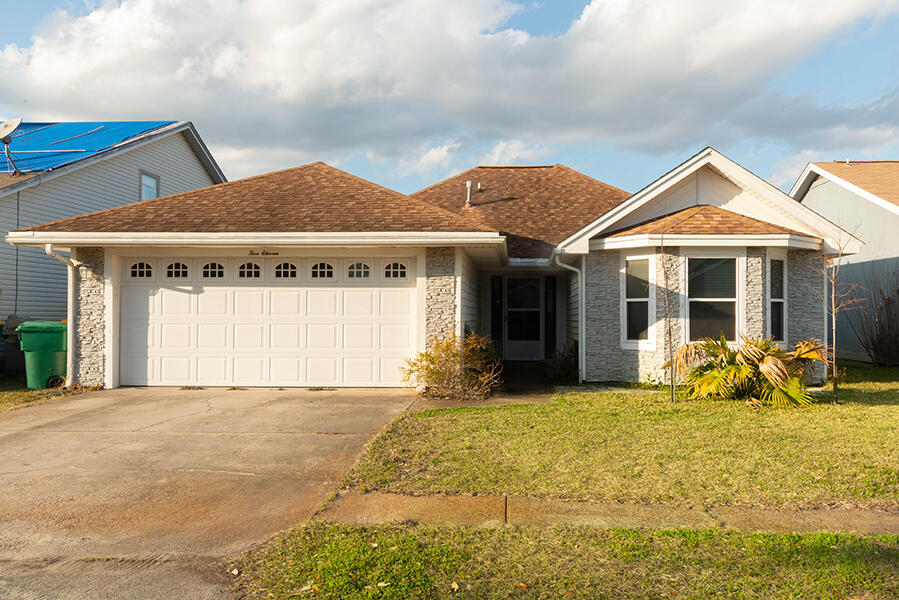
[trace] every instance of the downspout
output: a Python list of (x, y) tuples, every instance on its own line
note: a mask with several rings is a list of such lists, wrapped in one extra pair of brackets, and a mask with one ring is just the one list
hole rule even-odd
[(63, 263), (67, 266), (68, 281), (67, 288), (67, 347), (65, 387), (69, 388), (73, 387), (74, 367), (74, 290), (76, 261), (58, 254), (53, 249), (53, 244), (46, 244), (44, 249), (47, 255)]
[(578, 350), (579, 383), (583, 383), (585, 379), (586, 360), (585, 319), (585, 283), (583, 275), (584, 270), (564, 263), (559, 258), (560, 254), (558, 249), (554, 249), (550, 262), (554, 258), (557, 265), (578, 275)]

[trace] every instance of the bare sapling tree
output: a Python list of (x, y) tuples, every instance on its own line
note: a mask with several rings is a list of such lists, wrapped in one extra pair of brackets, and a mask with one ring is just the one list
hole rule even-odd
[(678, 261), (673, 258), (669, 260), (664, 243), (664, 227), (660, 237), (659, 258), (662, 272), (663, 300), (665, 315), (665, 349), (668, 369), (670, 396), (671, 403), (676, 401), (677, 372), (675, 364), (676, 349), (673, 344), (675, 336), (671, 302), (671, 294), (676, 293), (671, 286), (672, 282), (677, 281), (676, 265)]
[(821, 301), (825, 311), (830, 319), (831, 336), (827, 348), (829, 354), (827, 367), (831, 371), (833, 402), (839, 401), (839, 373), (837, 367), (837, 326), (838, 316), (844, 312), (855, 310), (866, 299), (859, 292), (863, 289), (856, 283), (843, 281), (840, 275), (848, 241), (840, 243), (836, 249), (836, 253), (828, 256), (822, 253), (819, 260), (812, 268), (823, 276), (825, 285), (823, 290), (816, 286), (811, 286), (814, 291)]

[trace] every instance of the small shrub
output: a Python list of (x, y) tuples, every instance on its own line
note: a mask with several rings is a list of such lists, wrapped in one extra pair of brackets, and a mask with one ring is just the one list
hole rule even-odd
[(675, 357), (675, 367), (678, 374), (684, 377), (688, 395), (695, 399), (727, 399), (742, 400), (751, 406), (799, 406), (809, 404), (812, 398), (806, 390), (803, 380), (804, 375), (815, 362), (825, 362), (827, 358), (824, 348), (819, 340), (810, 340), (797, 343), (793, 351), (782, 349), (770, 338), (746, 338), (738, 349), (731, 348), (722, 335), (720, 341), (709, 338), (682, 346), (677, 351)]
[(899, 366), (899, 278), (894, 282), (884, 282), (882, 287), (872, 294), (857, 310), (847, 313), (848, 319), (861, 345), (873, 363), (879, 366)]
[(406, 365), (403, 369), (403, 380), (418, 387), (422, 394), (427, 397), (465, 401), (478, 401), (487, 399), (501, 382), (501, 363), (497, 356), (494, 344), (490, 338), (476, 333), (468, 333), (461, 339), (454, 334), (441, 338), (432, 339), (427, 350), (406, 361)]
[(551, 358), (543, 361), (544, 366), (547, 377), (554, 383), (569, 384), (576, 384), (579, 380), (579, 370), (578, 349), (577, 340), (570, 342), (561, 350)]

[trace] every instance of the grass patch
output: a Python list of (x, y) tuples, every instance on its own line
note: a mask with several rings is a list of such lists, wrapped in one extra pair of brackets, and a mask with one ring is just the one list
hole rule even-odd
[(21, 407), (39, 404), (53, 399), (75, 395), (87, 391), (92, 391), (97, 388), (87, 388), (79, 387), (72, 389), (59, 388), (55, 389), (31, 390), (27, 388), (25, 377), (7, 374), (1, 374), (0, 379), (0, 413)]
[(841, 505), (895, 509), (899, 506), (899, 369), (882, 369), (849, 363), (839, 405), (829, 402), (826, 395), (817, 403), (804, 408), (752, 410), (738, 402), (692, 401), (669, 402), (666, 392), (567, 394), (545, 404), (435, 409), (403, 414), (374, 440), (347, 480), (350, 488), (407, 493), (468, 493), (507, 494), (603, 501), (674, 504), (683, 506), (742, 505), (807, 507)]
[(235, 583), (242, 598), (377, 598), (381, 599), (454, 598), (790, 598), (848, 599), (899, 597), (899, 580), (895, 567), (899, 562), (899, 537), (866, 537), (843, 535), (755, 534), (705, 530), (641, 531), (574, 528), (558, 529), (488, 529), (397, 526), (370, 528), (316, 523), (304, 525), (281, 535), (234, 566), (240, 571)]

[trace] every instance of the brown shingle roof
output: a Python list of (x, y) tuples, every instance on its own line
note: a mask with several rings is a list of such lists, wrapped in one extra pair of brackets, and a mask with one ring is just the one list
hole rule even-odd
[(706, 235), (747, 235), (786, 234), (807, 235), (776, 225), (735, 213), (711, 205), (700, 205), (691, 207), (604, 235), (603, 237), (620, 237), (632, 235), (663, 234)]
[(899, 206), (899, 161), (850, 161), (848, 167), (844, 161), (834, 161), (832, 162), (817, 162), (813, 164), (852, 184), (857, 186), (887, 201)]
[(417, 232), (490, 231), (462, 217), (422, 201), (413, 199), (320, 162), (136, 203), (26, 228), (35, 231), (100, 232)]
[[(510, 256), (524, 258), (539, 258), (548, 256), (553, 248), (566, 238), (630, 197), (629, 193), (599, 181), (562, 165), (526, 167), (476, 167), (415, 193), (410, 197), (425, 201), (466, 217), (486, 227), (507, 234), (507, 243)], [(465, 210), (466, 184), (469, 180), (473, 182), (472, 197), (473, 208)], [(477, 184), (481, 183), (481, 190), (477, 191)]]

